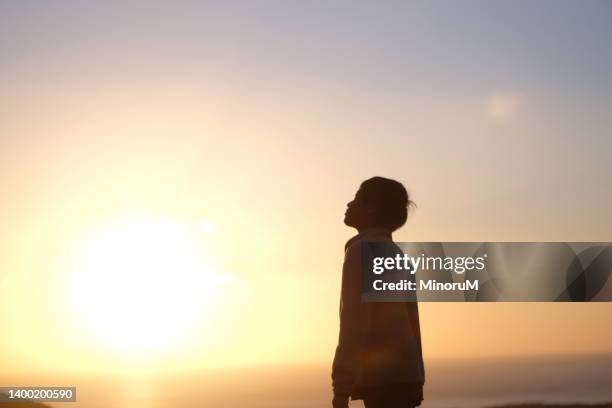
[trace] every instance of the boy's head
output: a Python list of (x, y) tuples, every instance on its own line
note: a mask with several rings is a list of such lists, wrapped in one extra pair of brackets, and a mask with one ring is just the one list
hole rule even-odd
[(407, 208), (412, 203), (406, 190), (402, 184), (394, 180), (381, 177), (372, 177), (362, 183), (353, 200), (347, 204), (347, 209), (345, 213), (344, 223), (348, 226), (361, 230), (375, 227), (384, 228), (390, 231), (394, 231), (403, 226), (407, 219)]

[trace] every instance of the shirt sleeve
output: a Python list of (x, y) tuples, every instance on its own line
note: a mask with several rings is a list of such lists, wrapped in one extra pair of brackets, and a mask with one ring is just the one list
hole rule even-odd
[(361, 302), (361, 246), (358, 242), (347, 250), (343, 266), (340, 312), (340, 324), (339, 337), (332, 368), (332, 383), (335, 395), (350, 395), (358, 372), (361, 355), (369, 330), (371, 313), (368, 303)]
[(420, 328), (419, 313), (418, 308), (418, 304), (415, 300), (414, 302), (407, 302), (406, 305), (408, 313), (409, 321), (417, 343), (419, 353), (422, 353), (422, 346)]

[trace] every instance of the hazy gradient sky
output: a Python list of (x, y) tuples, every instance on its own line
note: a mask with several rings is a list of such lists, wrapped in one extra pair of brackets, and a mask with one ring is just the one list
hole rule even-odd
[[(203, 248), (234, 283), (217, 295), (224, 300), (209, 307), (185, 344), (157, 358), (165, 364), (180, 367), (252, 363), (319, 362), (331, 359), (337, 336), (337, 313), (342, 246), (352, 232), (341, 224), (345, 206), (362, 180), (375, 174), (396, 178), (406, 184), (418, 206), (395, 240), (431, 241), (612, 241), (612, 162), (609, 158), (612, 132), (612, 3), (605, 1), (333, 2), (161, 2), (18, 1), (0, 3), (0, 220), (4, 232), (0, 238), (0, 357), (4, 368), (107, 367), (126, 359), (86, 336), (62, 300), (69, 298), (69, 266), (85, 236), (130, 213), (192, 225), (206, 220), (212, 226)], [(471, 356), (612, 351), (611, 304), (425, 304), (421, 306), (426, 357)]]

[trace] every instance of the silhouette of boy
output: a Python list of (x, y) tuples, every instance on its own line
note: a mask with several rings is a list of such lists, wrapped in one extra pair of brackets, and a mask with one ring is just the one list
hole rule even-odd
[(358, 234), (346, 242), (342, 278), (339, 340), (332, 367), (333, 408), (347, 408), (350, 399), (357, 400), (362, 399), (366, 408), (406, 408), (418, 406), (421, 402), (424, 374), (417, 302), (378, 302), (366, 303), (361, 301), (361, 243), (379, 241), (393, 243), (391, 233), (403, 226), (407, 218), (407, 210), (411, 202), (404, 186), (397, 181), (381, 177), (373, 177), (363, 182), (352, 201), (348, 203), (344, 221), (346, 225), (357, 229)]

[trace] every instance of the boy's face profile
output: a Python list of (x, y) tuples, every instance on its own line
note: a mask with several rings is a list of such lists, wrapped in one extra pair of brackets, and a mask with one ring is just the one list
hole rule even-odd
[(366, 205), (364, 197), (364, 193), (360, 187), (355, 196), (351, 202), (347, 203), (347, 209), (345, 213), (344, 221), (345, 225), (359, 229), (368, 226), (371, 222), (371, 216), (372, 212)]

